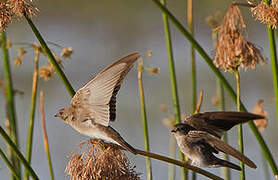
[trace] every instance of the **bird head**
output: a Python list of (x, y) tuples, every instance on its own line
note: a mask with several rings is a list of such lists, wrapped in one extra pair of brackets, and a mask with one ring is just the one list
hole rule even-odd
[(63, 108), (62, 110), (61, 108), (55, 116), (56, 117), (58, 117), (62, 120), (67, 123), (71, 121), (73, 119), (73, 115), (71, 109), (69, 108)]
[(194, 128), (184, 123), (178, 123), (180, 124), (176, 124), (172, 130), (171, 133), (174, 135), (185, 135), (191, 130), (195, 130)]

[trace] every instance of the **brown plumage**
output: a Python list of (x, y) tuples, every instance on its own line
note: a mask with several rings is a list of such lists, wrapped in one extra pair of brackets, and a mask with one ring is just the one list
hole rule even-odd
[(115, 120), (116, 116), (116, 96), (126, 75), (130, 71), (133, 66), (133, 63), (141, 56), (137, 53), (133, 53), (117, 61), (103, 70), (99, 73), (91, 80), (78, 90), (72, 99), (69, 108), (64, 108), (59, 111), (56, 116), (60, 118), (71, 126), (80, 133), (91, 137), (100, 139), (117, 144), (121, 146), (125, 149), (135, 154), (136, 154), (136, 150), (124, 140), (116, 130), (109, 126), (109, 122)]
[(220, 151), (224, 153), (228, 154), (236, 158), (246, 164), (252, 168), (256, 168), (256, 164), (232, 147), (220, 139), (224, 132), (229, 130), (235, 125), (247, 122), (250, 120), (261, 119), (265, 117), (257, 115), (251, 113), (243, 112), (218, 112), (207, 112), (195, 114), (188, 118), (182, 123), (176, 124), (172, 131), (177, 141), (178, 146), (183, 153), (192, 160), (192, 165), (208, 167), (218, 167), (223, 166), (231, 168), (238, 170), (242, 170), (240, 167), (230, 162), (218, 158), (213, 154), (218, 154)]
[(251, 120), (259, 119), (263, 119), (264, 117), (260, 115), (252, 114), (254, 113), (242, 112), (217, 111), (215, 112), (207, 112), (195, 114), (185, 119), (184, 123), (185, 123), (195, 128), (195, 129), (205, 131), (211, 134), (220, 138), (221, 138), (224, 132), (229, 130), (236, 125), (241, 124), (247, 122)]

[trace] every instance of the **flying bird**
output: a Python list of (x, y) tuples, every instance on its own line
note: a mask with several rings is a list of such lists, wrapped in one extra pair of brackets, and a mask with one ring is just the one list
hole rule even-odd
[(110, 121), (115, 121), (116, 117), (116, 96), (119, 90), (124, 79), (133, 66), (134, 62), (140, 57), (140, 53), (133, 53), (117, 61), (103, 70), (99, 73), (91, 80), (78, 90), (72, 99), (69, 107), (64, 108), (59, 110), (55, 117), (58, 117), (68, 124), (74, 129), (80, 133), (89, 136), (93, 138), (101, 139), (110, 143), (116, 144), (120, 146), (126, 150), (136, 154), (136, 150), (124, 140), (118, 132), (109, 125)]
[(178, 145), (180, 149), (185, 155), (191, 159), (191, 164), (196, 166), (209, 167), (219, 167), (223, 166), (238, 170), (242, 170), (240, 167), (228, 161), (217, 158), (214, 154), (218, 154), (219, 151), (230, 155), (236, 158), (246, 164), (253, 169), (257, 167), (252, 161), (232, 147), (220, 139), (225, 131), (229, 130), (234, 126), (238, 124), (244, 123), (250, 120), (261, 119), (265, 118), (263, 116), (257, 115), (251, 113), (243, 112), (228, 112), (220, 111), (218, 112), (207, 112), (195, 114), (190, 117), (186, 118), (183, 123), (176, 124), (171, 132), (175, 136)]

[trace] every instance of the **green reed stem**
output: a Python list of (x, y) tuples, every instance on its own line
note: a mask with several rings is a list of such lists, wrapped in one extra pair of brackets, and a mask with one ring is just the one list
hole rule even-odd
[[(191, 74), (192, 92), (192, 112), (194, 113), (196, 106), (197, 92), (196, 88), (197, 90), (196, 72), (195, 51), (192, 45), (191, 45), (190, 49), (191, 53)], [(192, 36), (193, 38), (194, 36), (193, 17), (193, 5), (192, 0), (187, 0), (187, 18), (189, 31)]]
[[(236, 95), (234, 91), (231, 86), (220, 71), (215, 67), (212, 61), (212, 60), (204, 50), (199, 44), (190, 34), (174, 16), (166, 7), (157, 0), (152, 0), (160, 9), (163, 13), (167, 14), (167, 16), (185, 37), (185, 38), (189, 40), (193, 46), (203, 58), (211, 69), (219, 79), (230, 95), (234, 101), (235, 103), (236, 101)], [(262, 136), (258, 130), (253, 122), (254, 121), (249, 121), (248, 123), (258, 142), (261, 147), (262, 151), (270, 166), (274, 175), (278, 175), (278, 170), (277, 166), (269, 149)], [(247, 110), (242, 102), (241, 103), (241, 111), (247, 112)]]
[(8, 135), (0, 125), (0, 133), (3, 138), (9, 146), (10, 146), (14, 153), (27, 170), (28, 172), (29, 170), (30, 175), (33, 179), (37, 180), (39, 179), (38, 177), (32, 168), (24, 157), (18, 149), (16, 145), (10, 138)]
[[(33, 75), (32, 90), (31, 97), (30, 116), (29, 121), (28, 136), (26, 150), (26, 159), (30, 165), (31, 163), (32, 150), (33, 138), (34, 120), (36, 108), (37, 89), (38, 83), (38, 65), (40, 52), (37, 49), (35, 52), (34, 65)], [(29, 179), (29, 172), (25, 170), (24, 179), (27, 180)]]
[[(218, 109), (221, 111), (225, 111), (225, 104), (224, 91), (223, 86), (219, 79), (217, 81), (217, 93), (219, 100), (218, 105)], [(227, 180), (231, 179), (230, 173), (230, 169), (226, 167), (222, 167), (221, 169), (221, 173), (222, 177), (224, 177), (225, 180)], [(222, 139), (223, 139), (224, 142), (228, 143), (228, 136), (227, 132), (225, 132)], [(229, 161), (229, 156), (227, 154), (223, 153), (223, 159), (227, 161)]]
[[(192, 110), (193, 114), (195, 112), (196, 104), (196, 93), (197, 89), (196, 72), (196, 68), (195, 55), (195, 51), (192, 45), (191, 45), (190, 49), (191, 55), (191, 74), (192, 98)], [(192, 0), (187, 0), (187, 21), (190, 34), (194, 37), (193, 17), (193, 4)], [(196, 173), (194, 172), (192, 172), (192, 180), (195, 180), (196, 178)]]
[(73, 97), (75, 93), (75, 92), (69, 81), (65, 75), (61, 68), (55, 59), (54, 55), (53, 55), (39, 31), (33, 23), (32, 20), (25, 15), (25, 17), (32, 30), (39, 41), (44, 51), (47, 55), (48, 58), (54, 67), (58, 75), (62, 81), (67, 90), (71, 97)]
[[(278, 72), (277, 57), (276, 46), (274, 30), (268, 25), (267, 24), (267, 29), (269, 41), (270, 56), (272, 67), (273, 84), (275, 96), (276, 108), (276, 113), (277, 117), (276, 118), (278, 122)], [(271, 1), (267, 0), (264, 0), (264, 2), (268, 5), (270, 5)]]
[(185, 168), (189, 170), (191, 170), (199, 174), (201, 174), (211, 179), (219, 180), (223, 180), (223, 179), (211, 173), (197, 167), (193, 166), (190, 165), (184, 162), (180, 161), (157, 154), (149, 152), (142, 151), (137, 149), (136, 152), (141, 155), (146, 156), (162, 161), (174, 164), (181, 167)]
[[(175, 158), (176, 156), (176, 141), (174, 136), (172, 135), (170, 136), (169, 145), (169, 154), (170, 158)], [(168, 168), (168, 180), (174, 180), (176, 175), (175, 172), (175, 166), (173, 164), (169, 163)]]
[[(169, 26), (168, 19), (167, 15), (164, 13), (162, 13), (162, 19), (163, 17), (165, 35), (166, 45), (168, 55), (169, 73), (171, 84), (172, 96), (174, 108), (174, 113), (176, 121), (176, 123), (180, 123), (181, 122), (180, 113), (179, 101), (178, 94), (176, 79), (175, 68), (173, 54), (173, 50), (172, 46), (170, 30)], [(183, 180), (187, 179), (187, 176), (188, 172), (183, 168), (180, 169), (181, 173), (181, 179)], [(180, 150), (179, 152), (179, 156), (182, 161), (184, 160), (184, 156), (182, 152)], [(161, 0), (161, 3), (166, 5), (166, 4), (165, 0)]]
[(13, 166), (11, 162), (9, 160), (5, 155), (1, 148), (0, 149), (0, 156), (1, 156), (3, 160), (6, 164), (13, 176), (16, 180), (20, 180), (20, 176), (19, 175), (16, 171), (16, 170)]
[[(6, 95), (7, 109), (7, 116), (9, 120), (10, 129), (11, 135), (11, 137), (16, 146), (19, 147), (18, 137), (17, 130), (17, 126), (15, 108), (15, 103), (13, 89), (13, 85), (11, 72), (9, 60), (9, 53), (7, 47), (7, 43), (6, 34), (7, 33), (3, 32), (1, 34), (1, 43), (3, 58), (4, 77), (6, 90), (5, 95)], [(19, 161), (13, 156), (15, 155), (11, 154), (11, 159), (14, 166), (19, 173), (20, 176), (21, 174), (20, 164)]]
[[(217, 93), (219, 100), (218, 105), (218, 109), (221, 111), (225, 111), (225, 104), (224, 91), (223, 86), (219, 79), (217, 81)], [(230, 180), (231, 178), (230, 173), (230, 169), (226, 167), (222, 167), (221, 169), (221, 173), (222, 177), (224, 177), (225, 180)], [(225, 132), (222, 139), (223, 139), (224, 142), (228, 143), (228, 136), (227, 132)], [(223, 158), (224, 160), (229, 161), (229, 156), (227, 154), (223, 153)]]
[[(236, 92), (237, 98), (236, 96), (237, 111), (239, 112), (241, 111), (240, 94), (240, 77), (239, 72), (240, 71), (236, 70), (234, 72), (236, 79)], [(240, 151), (243, 155), (244, 154), (244, 150), (243, 135), (242, 125), (240, 123), (238, 126), (238, 143), (239, 153)], [(239, 161), (240, 166), (242, 170), (240, 172), (240, 178), (241, 180), (245, 180), (245, 167), (243, 163), (241, 162), (243, 161)]]
[(49, 169), (51, 180), (54, 180), (54, 176), (52, 164), (51, 159), (49, 148), (49, 145), (48, 140), (46, 127), (45, 120), (44, 104), (44, 100), (43, 93), (41, 90), (40, 95), (40, 110), (41, 116), (42, 128), (44, 144), (47, 158), (48, 159), (48, 163)]
[[(150, 151), (149, 144), (148, 125), (147, 120), (146, 109), (144, 92), (143, 85), (142, 76), (144, 69), (143, 64), (143, 60), (138, 63), (138, 80), (139, 92), (141, 104), (141, 109), (142, 123), (143, 127), (144, 139), (145, 151), (149, 152)], [(151, 161), (149, 157), (147, 157), (145, 158), (146, 168), (146, 172), (147, 178), (148, 180), (152, 180), (152, 172)]]

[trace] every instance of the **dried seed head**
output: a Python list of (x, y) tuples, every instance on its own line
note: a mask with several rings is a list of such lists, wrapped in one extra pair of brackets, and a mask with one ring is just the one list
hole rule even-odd
[(61, 53), (60, 56), (64, 58), (70, 58), (71, 54), (72, 56), (73, 51), (72, 47), (66, 47), (68, 48), (64, 48)]
[(24, 17), (22, 16), (27, 15), (29, 18), (35, 15), (39, 11), (32, 3), (32, 1), (28, 0), (7, 0), (7, 5), (10, 9), (13, 14), (14, 14), (19, 18)]
[(14, 65), (16, 66), (20, 66), (22, 63), (22, 57), (18, 56), (14, 58)]
[[(49, 80), (53, 75), (55, 73), (55, 69), (52, 63), (49, 62), (48, 65), (44, 66), (41, 69), (40, 67), (39, 73), (40, 77), (41, 77), (45, 80)], [(61, 66), (62, 66), (62, 62), (63, 62), (60, 58), (55, 55), (55, 53), (53, 53), (54, 56), (57, 63)]]
[(152, 51), (150, 50), (145, 53), (147, 57), (148, 55), (149, 57), (152, 56)]
[(217, 46), (215, 52), (214, 61), (215, 67), (222, 68), (226, 71), (232, 72), (239, 69), (241, 67), (247, 69), (248, 67), (255, 68), (257, 63), (264, 64), (264, 60), (261, 54), (259, 49), (255, 47), (252, 43), (246, 40), (247, 34), (245, 29), (246, 27), (239, 9), (236, 5), (232, 5), (226, 14), (222, 23), (219, 28), (218, 35), (218, 41)]
[(150, 74), (158, 74), (159, 72), (159, 68), (158, 67), (155, 67), (151, 68), (146, 68), (146, 71)]
[(160, 110), (165, 113), (169, 112), (168, 111), (168, 109), (166, 105), (164, 104), (160, 104)]
[(52, 76), (54, 73), (52, 70), (52, 68), (48, 66), (46, 66), (42, 67), (39, 71), (39, 76), (43, 78), (45, 80), (49, 80)]
[(27, 53), (27, 51), (22, 48), (19, 48), (18, 51), (18, 56), (14, 58), (14, 63), (16, 66), (20, 66), (22, 63), (22, 59), (23, 55)]
[(11, 22), (12, 18), (12, 13), (10, 12), (10, 8), (8, 7), (6, 3), (0, 3), (0, 32), (5, 31), (6, 28), (9, 23)]
[(139, 174), (134, 171), (135, 167), (131, 167), (128, 159), (118, 146), (110, 144), (107, 144), (100, 140), (89, 140), (85, 143), (80, 143), (80, 152), (84, 144), (86, 144), (85, 151), (79, 154), (73, 153), (70, 160), (67, 165), (65, 171), (70, 177), (71, 180), (99, 179), (116, 179), (131, 180), (135, 180), (139, 179)]
[(163, 118), (162, 121), (163, 125), (168, 128), (171, 129), (173, 129), (175, 124), (175, 117), (174, 116), (170, 116), (167, 118)]
[(215, 16), (209, 15), (211, 16), (206, 17), (206, 19), (205, 19), (208, 24), (211, 28), (212, 29), (216, 29), (219, 25), (220, 20), (221, 16), (221, 14), (218, 10), (214, 15)]
[[(256, 114), (261, 115), (266, 117), (268, 113), (267, 112), (263, 107), (263, 104), (264, 100), (258, 100), (253, 109), (253, 113)], [(263, 119), (258, 119), (253, 121), (260, 132), (261, 131), (265, 131), (263, 130), (267, 127), (268, 123), (267, 118)]]
[(263, 0), (256, 6), (249, 9), (251, 10), (253, 17), (254, 15), (255, 19), (260, 21), (265, 24), (269, 24), (273, 29), (276, 29), (277, 28), (278, 20), (278, 5), (277, 0), (272, 0), (272, 2), (270, 6), (268, 6)]

